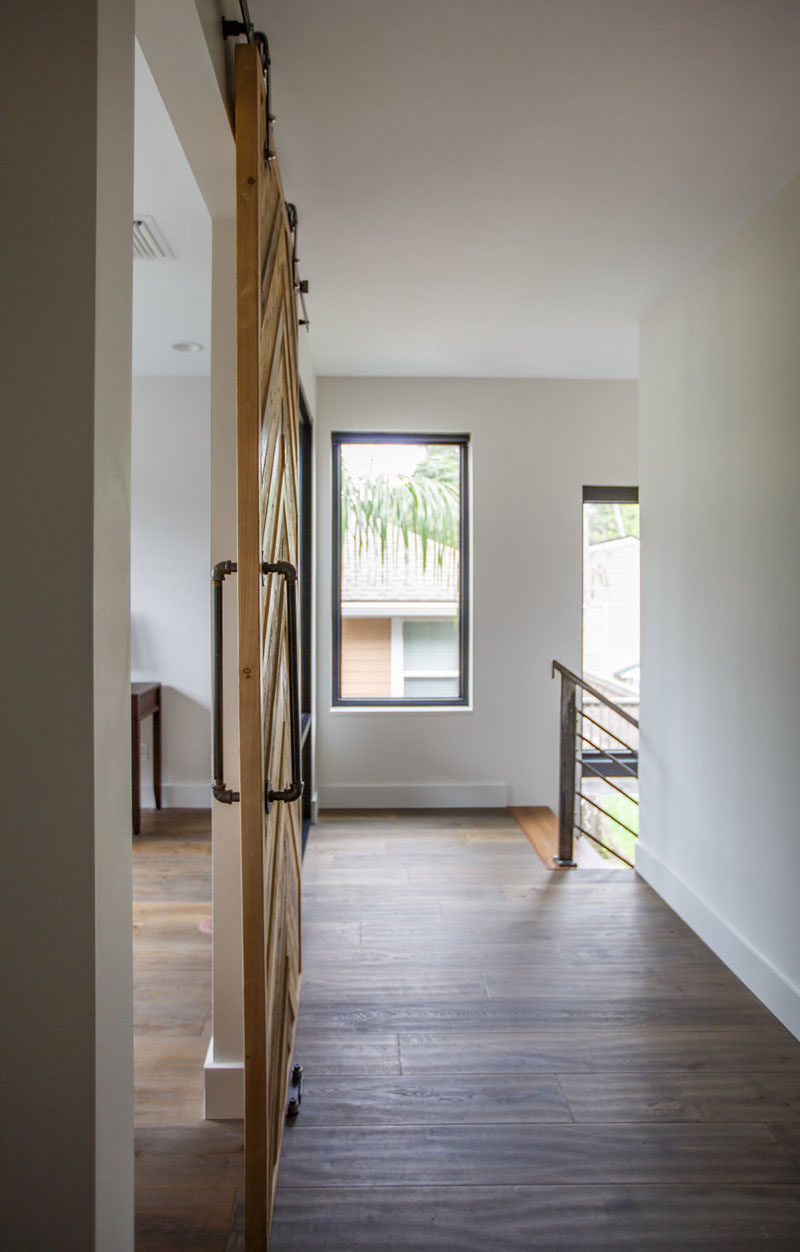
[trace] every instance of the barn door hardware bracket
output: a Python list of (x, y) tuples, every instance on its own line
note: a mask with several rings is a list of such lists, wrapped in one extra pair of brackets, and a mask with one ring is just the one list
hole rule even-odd
[(274, 159), (275, 155), (271, 143), (271, 132), (275, 119), (271, 112), (271, 64), (268, 39), (264, 32), (255, 30), (250, 14), (247, 0), (239, 0), (239, 6), (242, 16), (242, 21), (221, 18), (223, 39), (237, 38), (243, 34), (248, 43), (254, 43), (258, 49), (261, 62), (264, 80), (266, 103), (266, 139), (264, 147), (264, 163)]
[(278, 790), (272, 789), (269, 778), (265, 784), (265, 812), (269, 812), (271, 803), (277, 801), (292, 802), (302, 797), (304, 785), (302, 778), (301, 755), (301, 724), (299, 702), (299, 647), (297, 623), (297, 568), (288, 561), (269, 562), (263, 561), (262, 566), (262, 575), (277, 574), (285, 579), (287, 594), (288, 673), (289, 689), (292, 780), (288, 787)]
[[(223, 39), (235, 38), (241, 35), (248, 35), (248, 28), (244, 22), (222, 17), (222, 23)], [(250, 28), (252, 34), (252, 26)]]
[(299, 1064), (294, 1064), (292, 1068), (289, 1080), (289, 1088), (286, 1112), (286, 1118), (294, 1118), (299, 1114), (302, 1099), (303, 1079), (303, 1067)]
[(310, 321), (304, 296), (309, 292), (310, 286), (309, 282), (300, 278), (298, 269), (299, 263), (299, 257), (297, 249), (298, 231), (298, 214), (295, 204), (287, 202), (286, 207), (288, 222), (292, 237), (292, 273), (294, 289), (299, 296), (303, 317), (298, 319), (298, 325), (306, 327), (307, 333), (310, 329)]
[(237, 573), (237, 563), (231, 560), (225, 560), (215, 564), (211, 572), (212, 602), (213, 668), (212, 688), (213, 764), (214, 777), (212, 785), (212, 794), (217, 801), (224, 804), (231, 804), (240, 801), (240, 794), (226, 786), (224, 779), (223, 743), (223, 583), (228, 574)]

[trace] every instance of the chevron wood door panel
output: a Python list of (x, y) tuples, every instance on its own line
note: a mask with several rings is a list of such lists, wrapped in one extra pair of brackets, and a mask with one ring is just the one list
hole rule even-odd
[(301, 976), (300, 911), (301, 818), (299, 801), (265, 803), (266, 788), (285, 788), (291, 780), (289, 629), (286, 582), (278, 573), (262, 574), (262, 563), (291, 562), (296, 568), (298, 556), (298, 417), (297, 328), (290, 229), (276, 160), (264, 161), (266, 118), (264, 85), (257, 47), (247, 43), (236, 48), (237, 271), (237, 472), (240, 754), (245, 1062), (245, 1219), (247, 1252), (264, 1252), (268, 1245)]

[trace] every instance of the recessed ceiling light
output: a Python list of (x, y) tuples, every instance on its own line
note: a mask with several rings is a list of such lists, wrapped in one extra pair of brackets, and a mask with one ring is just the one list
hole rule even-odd
[(173, 350), (186, 353), (192, 353), (199, 352), (204, 350), (204, 345), (195, 341), (181, 341), (173, 344), (172, 345)]

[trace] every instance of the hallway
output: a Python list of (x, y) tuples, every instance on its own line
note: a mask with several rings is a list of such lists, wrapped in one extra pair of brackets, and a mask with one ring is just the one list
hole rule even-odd
[[(302, 1112), (285, 1133), (271, 1252), (533, 1251), (795, 1252), (800, 1242), (800, 1045), (632, 872), (623, 870), (547, 872), (506, 810), (327, 815), (311, 832), (304, 865), (304, 977), (296, 1055), (306, 1068)], [(210, 983), (208, 814), (168, 811), (147, 815), (144, 836), (135, 844), (137, 1008), (137, 1252), (238, 1252), (243, 1244), (225, 1233), (242, 1176), (241, 1122), (202, 1122), (202, 1061), (207, 1040)]]
[(800, 1243), (800, 1045), (632, 871), (546, 872), (505, 810), (417, 814), (328, 814), (311, 834), (305, 862), (303, 990), (296, 1053), (306, 1072), (302, 1113), (285, 1135), (272, 1240), (273, 1252), (396, 1252), (400, 1249), (492, 1250), (691, 1249), (695, 1252), (795, 1251)]

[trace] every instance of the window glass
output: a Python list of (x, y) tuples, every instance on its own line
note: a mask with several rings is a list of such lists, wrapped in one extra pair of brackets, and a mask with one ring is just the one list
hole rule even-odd
[(404, 681), (404, 694), (408, 696), (454, 696), (458, 694), (458, 678), (429, 676), (427, 677), (406, 677)]
[(368, 436), (334, 435), (334, 701), (340, 703), (466, 702), (466, 568), (466, 437)]
[[(585, 487), (583, 509), (583, 677), (593, 688), (638, 721), (639, 710), (640, 612), (640, 552), (638, 492), (635, 488)], [(605, 846), (617, 850), (629, 863), (635, 860), (636, 839), (631, 832), (638, 829), (636, 754), (639, 732), (588, 691), (581, 695), (580, 750), (582, 765), (578, 821), (581, 828)]]
[(583, 510), (584, 547), (583, 552), (584, 589), (583, 634), (583, 670), (585, 679), (594, 685), (603, 684), (604, 693), (617, 700), (639, 690), (640, 640), (640, 551), (638, 503), (611, 501), (584, 501)]
[(405, 670), (453, 670), (457, 675), (459, 658), (459, 644), (457, 618), (453, 616), (440, 620), (404, 620), (403, 625), (403, 658)]

